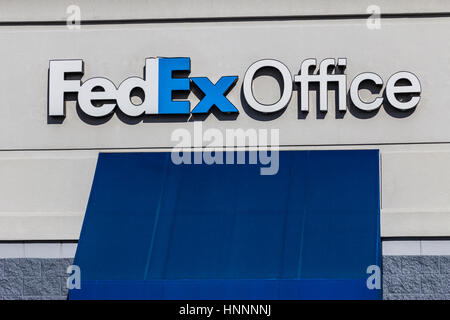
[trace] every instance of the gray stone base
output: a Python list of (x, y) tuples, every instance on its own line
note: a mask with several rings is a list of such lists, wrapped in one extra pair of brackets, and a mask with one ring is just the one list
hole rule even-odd
[[(383, 256), (383, 299), (388, 300), (450, 300), (450, 256)], [(68, 275), (66, 273), (67, 267), (72, 264), (73, 259), (49, 259), (35, 258), (31, 259), (21, 258), (0, 259), (0, 299), (5, 300), (65, 300), (67, 296), (66, 280)]]
[(5, 300), (65, 300), (67, 297), (67, 291), (66, 280), (68, 275), (66, 273), (67, 267), (72, 264), (73, 259), (53, 259), (31, 258), (9, 258), (7, 259), (0, 259), (0, 299)]
[(450, 256), (383, 256), (383, 299), (388, 300), (450, 300)]

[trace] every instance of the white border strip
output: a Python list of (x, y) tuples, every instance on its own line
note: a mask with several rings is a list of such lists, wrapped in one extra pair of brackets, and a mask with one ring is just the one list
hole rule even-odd
[(386, 240), (382, 242), (382, 255), (420, 255), (424, 256), (429, 255), (450, 255), (450, 240)]
[(58, 243), (52, 243), (0, 243), (0, 259), (5, 258), (74, 258), (77, 246), (77, 243), (66, 243), (62, 242)]

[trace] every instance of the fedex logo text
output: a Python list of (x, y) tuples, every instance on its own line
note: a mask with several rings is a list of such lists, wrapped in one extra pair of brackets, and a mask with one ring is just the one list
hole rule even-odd
[[(239, 111), (225, 96), (237, 81), (238, 76), (223, 76), (214, 84), (206, 77), (181, 77), (177, 78), (173, 76), (173, 72), (190, 72), (190, 58), (183, 57), (181, 58), (146, 58), (145, 63), (144, 77), (130, 77), (126, 79), (116, 88), (113, 82), (105, 78), (99, 77), (88, 79), (83, 83), (79, 80), (72, 80), (66, 79), (66, 74), (76, 74), (83, 75), (83, 60), (51, 60), (49, 67), (49, 95), (48, 112), (49, 116), (65, 116), (64, 97), (65, 93), (78, 93), (78, 105), (84, 113), (93, 117), (103, 117), (113, 112), (117, 105), (122, 112), (131, 117), (153, 114), (172, 114), (207, 113), (215, 105), (221, 112), (234, 113)], [(191, 110), (190, 101), (177, 101), (172, 99), (173, 92), (186, 92), (190, 91), (191, 82), (203, 92), (204, 98)], [(137, 88), (141, 89), (144, 94), (144, 98), (141, 104), (134, 104), (131, 100), (131, 92)]]

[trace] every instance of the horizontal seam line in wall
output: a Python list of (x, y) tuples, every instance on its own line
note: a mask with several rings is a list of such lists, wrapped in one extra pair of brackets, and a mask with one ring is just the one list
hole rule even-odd
[[(182, 18), (160, 18), (138, 19), (127, 19), (83, 20), (79, 21), (81, 25), (100, 25), (123, 24), (152, 24), (175, 23), (197, 23), (220, 22), (248, 22), (271, 21), (286, 21), (319, 20), (337, 20), (360, 19), (366, 19), (373, 16), (370, 14), (337, 14), (335, 15), (306, 15), (254, 16), (230, 17), (204, 17)], [(450, 17), (450, 12), (430, 12), (428, 13), (393, 13), (381, 14), (380, 17), (393, 19), (398, 18), (429, 18)], [(53, 21), (0, 21), (0, 26), (34, 26), (57, 25), (67, 25), (67, 20), (55, 20)]]
[[(197, 149), (220, 148), (252, 148), (259, 147), (270, 148), (273, 146), (213, 146), (185, 147), (163, 146), (157, 146), (155, 147), (90, 147), (68, 148), (38, 148), (16, 149), (0, 149), (0, 152), (35, 151), (66, 151), (89, 150), (128, 150), (161, 149)], [(449, 142), (402, 142), (386, 143), (382, 143), (340, 144), (322, 144), (290, 145), (290, 144), (275, 146), (276, 147), (284, 148), (285, 147), (334, 147), (369, 146), (401, 145), (433, 145), (450, 144), (450, 140)]]
[(422, 241), (420, 240), (427, 241), (450, 241), (450, 236), (389, 236), (383, 237), (382, 235), (381, 239), (384, 241)]
[(38, 244), (45, 243), (45, 244), (49, 243), (60, 244), (62, 243), (67, 244), (78, 243), (78, 240), (76, 239), (69, 240), (67, 239), (63, 239), (61, 240), (0, 240), (0, 244)]

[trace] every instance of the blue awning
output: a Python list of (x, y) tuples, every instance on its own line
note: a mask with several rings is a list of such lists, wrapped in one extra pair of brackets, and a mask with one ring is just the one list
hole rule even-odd
[(260, 175), (260, 166), (249, 164), (181, 164), (172, 164), (170, 153), (100, 153), (74, 264), (81, 267), (81, 289), (70, 290), (70, 299), (375, 299), (381, 298), (381, 290), (369, 290), (366, 285), (368, 265), (380, 265), (379, 202), (379, 155), (377, 150), (354, 150), (350, 151), (283, 151), (279, 153), (279, 172), (275, 175)]

